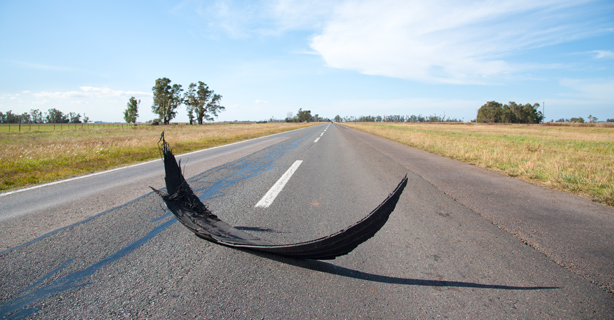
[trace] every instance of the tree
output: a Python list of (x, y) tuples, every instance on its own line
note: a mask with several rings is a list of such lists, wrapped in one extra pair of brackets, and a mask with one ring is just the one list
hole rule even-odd
[(12, 113), (12, 110), (10, 110), (1, 116), (2, 118), (2, 123), (18, 123), (19, 121), (19, 115), (17, 114)]
[(528, 103), (524, 105), (523, 105), (521, 111), (522, 109), (522, 116), (518, 122), (519, 123), (540, 123), (543, 121), (544, 117), (541, 111), (537, 111), (541, 104), (536, 103), (532, 105)]
[[(177, 110), (177, 109), (183, 102), (182, 94), (183, 90), (181, 85), (179, 84), (173, 84), (170, 91), (170, 106), (172, 110)], [(174, 111), (173, 118), (176, 113)], [(166, 123), (170, 122), (170, 118)]]
[(49, 123), (68, 123), (69, 119), (67, 115), (64, 115), (61, 111), (54, 108), (50, 109), (48, 109), (48, 111), (46, 115), (46, 122)]
[(540, 105), (536, 102), (534, 105), (528, 104), (523, 105), (510, 101), (508, 104), (504, 105), (495, 101), (489, 101), (478, 110), (477, 122), (488, 123), (538, 123), (542, 122), (544, 118), (542, 114), (538, 109)]
[(80, 121), (81, 115), (79, 113), (69, 112), (69, 114), (68, 116), (70, 120), (68, 121), (71, 123), (81, 123), (81, 119)]
[(489, 101), (481, 107), (478, 111), (477, 122), (490, 123), (499, 122), (502, 112), (502, 104), (495, 101)]
[(136, 122), (137, 117), (139, 116), (138, 111), (138, 107), (141, 101), (136, 99), (135, 97), (131, 97), (128, 103), (127, 104), (127, 108), (124, 112), (124, 119), (127, 123), (131, 123), (135, 124)]
[(18, 123), (31, 123), (31, 117), (29, 113), (25, 112), (18, 116)]
[(222, 97), (220, 94), (215, 94), (214, 91), (210, 91), (213, 95), (212, 99), (208, 102), (207, 102), (205, 111), (204, 115), (205, 115), (206, 120), (211, 121), (215, 120), (212, 116), (217, 117), (219, 112), (225, 110), (225, 107), (220, 105), (220, 104)]
[(42, 112), (38, 109), (31, 109), (30, 114), (32, 123), (43, 123), (44, 121)]
[(594, 116), (590, 115), (588, 117), (590, 123), (596, 123), (598, 119), (597, 117), (592, 117)]
[(342, 118), (338, 115), (337, 114), (334, 118), (334, 121), (337, 122), (342, 122)]
[(186, 92), (185, 91), (184, 101), (188, 115), (190, 125), (193, 124), (194, 120), (194, 113), (198, 105), (198, 102), (196, 94), (196, 84), (192, 83), (188, 86), (188, 88)]
[(154, 97), (152, 108), (152, 112), (157, 113), (164, 124), (169, 124), (170, 120), (176, 116), (176, 109), (184, 102), (181, 96), (182, 88), (178, 83), (171, 86), (171, 80), (165, 77), (166, 78), (158, 78), (155, 83), (155, 85), (152, 89)]
[(203, 120), (210, 121), (214, 120), (214, 117), (217, 117), (219, 112), (225, 110), (225, 107), (221, 106), (220, 104), (222, 96), (213, 92), (204, 82), (198, 80), (198, 85), (194, 83), (190, 84), (186, 92), (184, 97), (189, 118), (195, 117), (199, 124), (203, 124)]
[(295, 117), (297, 122), (308, 122), (312, 120), (311, 111), (309, 110), (302, 110), (302, 108), (299, 108), (299, 110), (296, 116)]
[(517, 118), (517, 114), (519, 114), (520, 106), (519, 106), (514, 102), (509, 102), (509, 104), (503, 105), (502, 110), (500, 115), (501, 119), (500, 123), (515, 123)]

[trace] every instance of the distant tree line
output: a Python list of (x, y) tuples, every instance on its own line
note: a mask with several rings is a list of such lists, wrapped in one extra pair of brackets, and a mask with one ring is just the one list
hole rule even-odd
[[(396, 115), (374, 116), (370, 115), (366, 116), (351, 116), (341, 117), (340, 115), (336, 115), (332, 120), (336, 122), (462, 122), (462, 120), (454, 118), (450, 118), (445, 116), (431, 115), (432, 116), (412, 115)], [(302, 108), (298, 110), (297, 115), (288, 117), (283, 121), (290, 122), (330, 122), (331, 119), (320, 117), (318, 114), (312, 115), (310, 110), (303, 110)], [(268, 121), (275, 122), (280, 121), (272, 118)]]
[(53, 108), (44, 113), (37, 109), (32, 109), (29, 113), (25, 112), (21, 114), (14, 114), (11, 109), (5, 113), (0, 112), (0, 123), (34, 123), (38, 124), (47, 123), (89, 123), (89, 119), (84, 113), (83, 120), (81, 114), (72, 112), (65, 114), (57, 109)]
[(312, 115), (311, 114), (311, 110), (303, 110), (300, 107), (297, 113), (294, 117), (287, 117), (284, 122), (318, 122), (325, 121), (330, 122), (330, 120), (329, 119), (321, 118), (318, 114)]
[(430, 115), (432, 116), (412, 115), (402, 115), (368, 116), (361, 116), (357, 117), (353, 116), (347, 117), (342, 117), (338, 115), (334, 117), (334, 121), (339, 122), (413, 122), (417, 123), (422, 122), (461, 122), (463, 121), (455, 118), (446, 118), (446, 116)]
[[(555, 121), (556, 122), (563, 123), (567, 122), (568, 123), (584, 123), (586, 122), (584, 118), (580, 117), (573, 117), (568, 119), (564, 118), (561, 118)], [(598, 118), (591, 115), (589, 115), (588, 118), (588, 123), (596, 123), (598, 119)], [(606, 122), (614, 122), (614, 119), (607, 119)]]
[[(211, 121), (221, 112), (226, 108), (220, 105), (222, 96), (217, 94), (201, 81), (197, 83), (191, 83), (185, 93), (181, 84), (172, 84), (169, 78), (164, 77), (156, 79), (154, 87), (152, 87), (153, 95), (153, 99), (152, 112), (160, 117), (155, 121), (167, 124), (176, 116), (178, 107), (183, 104), (186, 105), (186, 111), (191, 125), (196, 121), (201, 125), (204, 120)], [(125, 112), (138, 115), (137, 110), (138, 103), (130, 99), (128, 104), (128, 108)], [(126, 122), (132, 121), (133, 117), (125, 118)]]
[(477, 122), (486, 123), (523, 123), (527, 124), (534, 123), (539, 123), (543, 121), (544, 117), (541, 111), (538, 111), (540, 104), (536, 103), (532, 105), (528, 103), (524, 105), (513, 102), (504, 105), (495, 101), (489, 101), (480, 108), (476, 119)]

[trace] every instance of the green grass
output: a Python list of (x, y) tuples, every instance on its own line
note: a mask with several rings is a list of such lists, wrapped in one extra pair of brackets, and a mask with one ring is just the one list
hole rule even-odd
[(46, 130), (34, 131), (0, 131), (0, 146), (3, 151), (0, 155), (0, 191), (33, 185), (149, 160), (159, 157), (157, 146), (162, 130), (176, 154), (198, 150), (309, 126), (314, 124), (294, 123), (268, 123), (264, 124), (246, 123), (228, 124), (150, 126), (143, 125), (135, 127), (116, 125), (98, 125), (86, 126), (82, 129), (78, 126), (74, 126), (67, 130), (49, 130), (50, 125), (43, 125)]

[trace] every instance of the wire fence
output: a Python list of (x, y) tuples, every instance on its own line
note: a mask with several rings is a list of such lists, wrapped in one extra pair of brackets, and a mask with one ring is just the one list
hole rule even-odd
[(262, 123), (266, 123), (266, 121), (257, 122), (241, 121), (234, 121), (232, 122), (207, 122), (200, 125), (195, 124), (191, 125), (186, 122), (173, 122), (167, 125), (159, 125), (148, 123), (138, 123), (134, 124), (122, 123), (39, 123), (24, 123), (20, 124), (16, 123), (0, 123), (0, 133), (17, 133), (40, 132), (65, 131), (92, 130), (103, 130), (140, 129), (155, 129), (159, 126), (163, 128), (167, 126), (180, 127), (184, 127), (184, 128), (224, 124), (239, 124)]
[(10, 124), (0, 124), (0, 133), (38, 132), (52, 131), (83, 130), (106, 129), (111, 129), (132, 128), (142, 126), (151, 126), (148, 124), (141, 124), (113, 123), (47, 123), (43, 124), (31, 123), (20, 124), (12, 123)]

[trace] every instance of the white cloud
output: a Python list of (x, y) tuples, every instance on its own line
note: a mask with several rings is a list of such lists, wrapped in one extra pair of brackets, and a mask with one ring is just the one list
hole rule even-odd
[(53, 108), (58, 109), (65, 113), (71, 112), (75, 112), (88, 115), (92, 120), (111, 121), (122, 121), (122, 116), (129, 98), (133, 96), (142, 101), (139, 110), (140, 117), (137, 121), (145, 121), (155, 117), (150, 111), (148, 107), (152, 102), (152, 93), (146, 92), (122, 90), (118, 90), (88, 86), (82, 86), (77, 90), (48, 92), (44, 91), (39, 92), (23, 91), (17, 94), (4, 94), (0, 97), (6, 100), (7, 104), (3, 105), (3, 108), (8, 108), (20, 113), (30, 111), (30, 109), (37, 108), (44, 111)]
[(323, 0), (278, 0), (270, 3), (267, 10), (274, 21), (275, 31), (280, 32), (288, 30), (301, 29), (317, 29), (323, 27), (324, 23), (333, 16), (337, 5), (335, 1)]
[(335, 17), (328, 21), (322, 31), (311, 39), (311, 47), (321, 55), (330, 67), (355, 70), (365, 74), (378, 75), (437, 83), (489, 83), (495, 78), (519, 71), (523, 67), (514, 65), (504, 60), (508, 53), (567, 41), (588, 35), (595, 31), (581, 19), (585, 16), (576, 8), (587, 1), (520, 1), (516, 0), (467, 2), (440, 0), (429, 1), (379, 0), (373, 1), (347, 2), (337, 8)]
[(4, 99), (15, 100), (21, 95), (19, 94), (3, 94), (0, 98)]
[(151, 97), (153, 93), (144, 92), (115, 90), (107, 88), (100, 88), (85, 86), (80, 86), (81, 91), (52, 92), (45, 92), (45, 91), (32, 94), (37, 97), (48, 98), (60, 98), (64, 99), (87, 98), (119, 97), (128, 97), (132, 96), (139, 97)]
[(82, 98), (86, 97), (84, 93), (84, 92), (75, 91), (61, 92), (47, 92), (43, 91), (41, 92), (32, 94), (36, 97), (45, 98)]
[(49, 65), (33, 63), (22, 61), (11, 61), (15, 64), (24, 67), (32, 69), (44, 70), (61, 71), (69, 71), (73, 70), (72, 68), (68, 68), (64, 67)]
[[(244, 1), (222, 0), (211, 1), (207, 0), (184, 0), (170, 11), (174, 14), (179, 16), (185, 21), (198, 30), (204, 37), (212, 39), (219, 39), (221, 35), (233, 38), (242, 38), (255, 35), (276, 36), (289, 30), (304, 29), (312, 30), (321, 26), (333, 12), (333, 8), (337, 5), (334, 1), (318, 0), (302, 0)], [(191, 29), (190, 33), (195, 34)]]
[(256, 101), (255, 99), (255, 103), (258, 104), (264, 104), (268, 103), (268, 101), (262, 100), (257, 99)]
[(600, 50), (595, 50), (595, 51), (590, 52), (595, 54), (595, 58), (598, 59), (610, 59), (614, 58), (614, 52), (610, 51)]
[(560, 84), (573, 90), (565, 96), (583, 98), (590, 100), (603, 101), (614, 105), (614, 80), (610, 79), (564, 79), (560, 81)]
[[(349, 1), (299, 0), (245, 1), (225, 0), (210, 1), (200, 0), (186, 0), (172, 10), (208, 37), (216, 39), (222, 36), (237, 38), (255, 36), (275, 36), (291, 30), (305, 30), (314, 33), (308, 44), (312, 50), (296, 49), (300, 53), (315, 53), (321, 56), (329, 67), (356, 71), (366, 74), (408, 79), (431, 83), (474, 84), (491, 84), (511, 76), (520, 77), (521, 73), (550, 68), (529, 61), (519, 64), (510, 62), (508, 56), (524, 50), (565, 42), (611, 31), (611, 20), (603, 17), (604, 10), (611, 10), (608, 5), (589, 0), (499, 0), (456, 1), (450, 0), (367, 0)], [(598, 59), (612, 56), (610, 51), (594, 51)]]
[(110, 97), (108, 96), (117, 97), (127, 97), (132, 96), (139, 97), (137, 96), (147, 97), (151, 97), (153, 93), (149, 92), (128, 91), (114, 90), (107, 88), (99, 88), (93, 87), (83, 86), (79, 88), (86, 93), (98, 97)]

